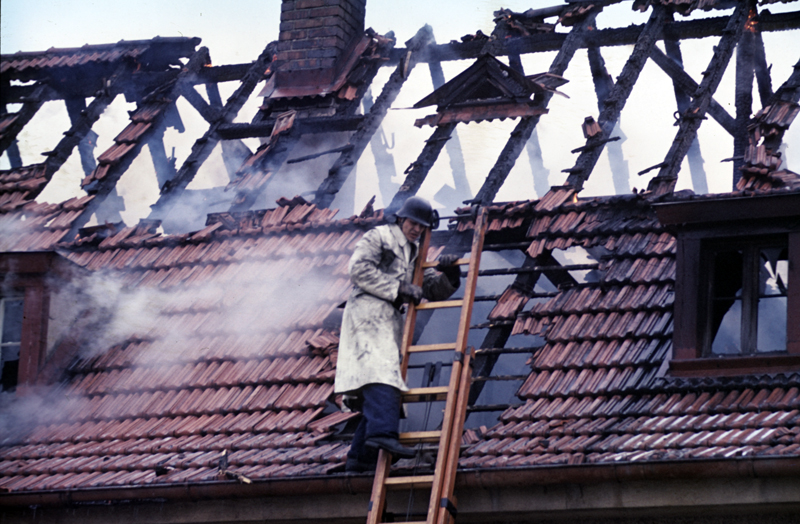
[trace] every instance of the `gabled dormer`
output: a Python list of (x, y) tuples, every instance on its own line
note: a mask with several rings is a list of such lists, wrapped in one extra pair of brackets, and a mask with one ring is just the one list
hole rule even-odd
[(482, 54), (471, 66), (418, 102), (412, 107), (419, 108), (437, 105), (437, 114), (428, 116), (415, 122), (417, 128), (427, 124), (432, 126), (457, 122), (465, 122), (533, 116), (548, 112), (532, 95), (556, 92), (556, 88), (568, 82), (563, 77), (548, 73), (543, 73), (527, 76), (504, 64), (489, 54)]

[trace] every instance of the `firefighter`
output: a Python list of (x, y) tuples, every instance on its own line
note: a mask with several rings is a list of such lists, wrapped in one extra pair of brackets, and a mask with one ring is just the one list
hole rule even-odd
[(408, 391), (400, 369), (400, 350), (403, 328), (404, 303), (420, 304), (421, 299), (442, 300), (449, 298), (460, 285), (460, 270), (456, 264), (457, 255), (440, 256), (437, 267), (425, 270), (422, 288), (411, 283), (418, 250), (418, 242), (424, 231), (438, 227), (439, 215), (424, 198), (410, 197), (394, 216), (394, 223), (378, 226), (367, 232), (357, 244), (349, 264), (350, 277), (354, 287), (347, 301), (343, 316), (335, 381), (335, 393), (344, 395), (346, 406), (362, 414), (348, 454), (345, 469), (350, 472), (374, 471), (379, 449), (384, 449), (396, 459), (413, 457), (416, 452), (397, 441), (401, 405), (401, 391)]

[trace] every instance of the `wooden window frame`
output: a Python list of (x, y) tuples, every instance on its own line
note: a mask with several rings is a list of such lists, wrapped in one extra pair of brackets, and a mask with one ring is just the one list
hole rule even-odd
[(50, 296), (45, 277), (50, 270), (53, 260), (58, 255), (50, 252), (38, 253), (0, 253), (0, 273), (5, 283), (20, 293), (23, 299), (23, 318), (19, 365), (16, 391), (17, 395), (23, 395), (33, 386), (39, 382), (40, 374), (44, 366), (47, 348), (47, 338)]

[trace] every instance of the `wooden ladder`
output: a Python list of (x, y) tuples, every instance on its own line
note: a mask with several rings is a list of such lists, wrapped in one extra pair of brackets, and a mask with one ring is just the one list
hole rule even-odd
[[(453, 362), (448, 386), (415, 388), (403, 393), (402, 398), (404, 403), (417, 402), (446, 401), (441, 430), (400, 433), (400, 441), (406, 445), (439, 442), (434, 474), (390, 477), (391, 457), (387, 452), (380, 450), (367, 519), (368, 524), (378, 524), (383, 522), (387, 491), (430, 488), (431, 492), (426, 521), (405, 521), (411, 524), (441, 524), (452, 522), (456, 513), (456, 506), (453, 495), (462, 434), (468, 401), (471, 378), (470, 362), (473, 351), (467, 351), (467, 344), (481, 255), (486, 227), (487, 213), (486, 208), (479, 208), (476, 218), (470, 257), (457, 260), (457, 265), (469, 265), (462, 299), (423, 303), (417, 306), (409, 304), (401, 347), (402, 355), (401, 367), (404, 379), (407, 372), (410, 353), (441, 351), (453, 351)], [(452, 343), (412, 345), (417, 311), (461, 307), (459, 324), (456, 341)], [(435, 267), (437, 262), (427, 262), (427, 253), (430, 241), (430, 234), (426, 234), (420, 249), (413, 282), (421, 287), (424, 268)]]

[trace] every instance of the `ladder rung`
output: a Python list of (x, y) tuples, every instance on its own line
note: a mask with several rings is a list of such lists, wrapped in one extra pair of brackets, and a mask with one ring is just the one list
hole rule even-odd
[(441, 435), (441, 431), (433, 430), (435, 431), (429, 431), (407, 432), (399, 434), (399, 439), (403, 444), (414, 443), (434, 443), (439, 442)]
[(448, 386), (440, 386), (438, 387), (416, 388), (412, 388), (402, 394), (402, 398), (404, 402), (422, 402), (430, 400), (446, 400), (449, 390)]
[[(439, 263), (437, 259), (433, 261), (429, 261), (423, 262), (422, 267), (425, 268), (436, 267)], [(470, 261), (470, 258), (459, 258), (453, 265), (469, 265)]]
[(424, 310), (444, 308), (448, 308), (461, 307), (463, 304), (463, 300), (459, 299), (457, 300), (440, 301), (432, 302), (428, 302), (420, 304), (416, 306), (416, 310)]
[(387, 489), (413, 488), (422, 488), (431, 487), (434, 479), (434, 475), (420, 475), (416, 476), (390, 477), (385, 480), (385, 485)]
[(408, 350), (410, 353), (425, 352), (441, 351), (450, 350), (455, 350), (456, 346), (455, 342), (451, 343), (444, 343), (436, 344), (409, 346)]

